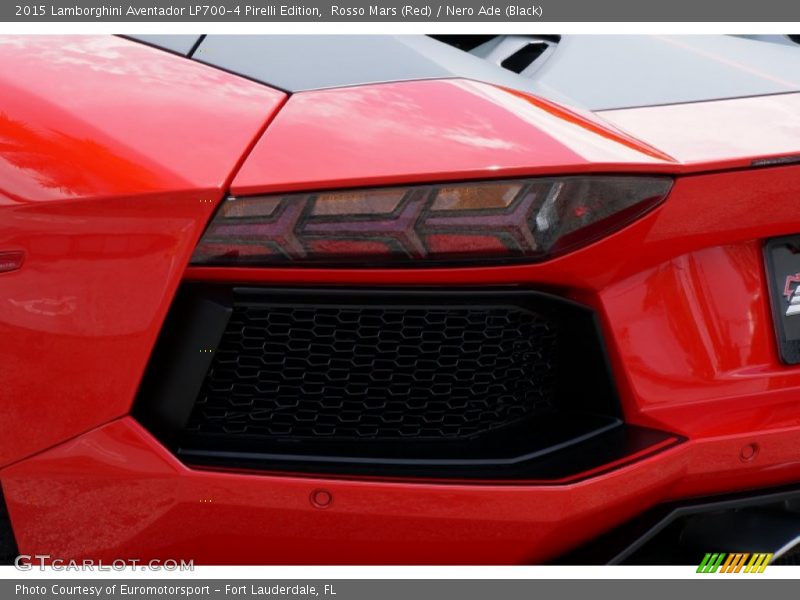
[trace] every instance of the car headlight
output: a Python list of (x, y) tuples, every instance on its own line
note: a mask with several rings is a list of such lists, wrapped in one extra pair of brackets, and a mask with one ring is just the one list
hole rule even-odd
[(486, 260), (541, 260), (590, 242), (620, 228), (664, 200), (673, 182), (666, 176), (569, 176), (561, 177), (314, 192), (231, 198), (223, 203), (204, 234), (192, 258), (192, 264), (270, 266), (289, 263), (337, 266), (372, 266), (474, 263)]

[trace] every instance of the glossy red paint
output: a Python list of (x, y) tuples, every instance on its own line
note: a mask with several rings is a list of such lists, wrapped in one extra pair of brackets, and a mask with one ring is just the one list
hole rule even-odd
[(24, 251), (23, 267), (0, 276), (0, 465), (8, 464), (127, 413), (161, 323), (192, 249), (242, 156), (286, 97), (279, 92), (132, 42), (113, 37), (67, 36), (15, 36), (0, 38), (0, 86), (3, 106), (0, 112), (0, 251)]
[[(22, 548), (28, 553), (49, 549), (68, 556), (186, 556), (203, 563), (497, 563), (545, 561), (663, 500), (797, 482), (800, 472), (796, 456), (800, 427), (795, 401), (800, 388), (800, 369), (780, 365), (775, 349), (757, 238), (800, 230), (800, 217), (792, 207), (800, 184), (800, 166), (679, 178), (668, 202), (642, 220), (588, 248), (547, 263), (503, 268), (410, 270), (190, 269), (186, 275), (194, 279), (292, 283), (483, 285), (494, 283), (552, 287), (596, 307), (601, 314), (628, 421), (683, 433), (689, 442), (574, 483), (499, 485), (353, 481), (281, 475), (198, 471), (184, 467), (134, 422), (125, 418), (0, 472)], [(309, 493), (321, 488), (331, 491), (335, 501), (325, 512), (310, 506)], [(56, 523), (71, 522), (82, 535), (51, 536)], [(761, 449), (752, 462), (741, 461), (741, 448), (756, 443)]]
[(0, 120), (0, 206), (38, 201), (117, 196), (174, 191), (222, 190), (236, 164), (274, 110), (285, 100), (285, 94), (200, 64), (114, 36), (4, 36), (0, 38), (0, 88), (3, 92), (3, 108)]
[(235, 195), (316, 189), (583, 172), (662, 172), (684, 174), (706, 171), (749, 167), (753, 160), (796, 154), (799, 150), (796, 134), (800, 93), (714, 102), (587, 113), (524, 94), (471, 81), (449, 80), (406, 82), (307, 92), (293, 95), (248, 158), (231, 187)]
[(619, 353), (619, 366), (627, 372), (635, 402), (628, 406), (631, 419), (691, 436), (709, 436), (790, 428), (800, 426), (797, 399), (800, 394), (800, 369), (783, 366), (778, 359), (764, 280), (761, 244), (754, 241), (735, 245), (713, 247), (677, 257), (604, 289), (599, 295)]
[(232, 193), (239, 195), (283, 191), (529, 175), (594, 171), (666, 171), (675, 166), (668, 156), (624, 134), (601, 120), (563, 109), (555, 110), (552, 104), (482, 83), (462, 80), (399, 82), (395, 83), (297, 93), (292, 96), (248, 158), (232, 184)]
[[(478, 83), (454, 80), (398, 83), (296, 94), (289, 99), (271, 89), (114, 37), (0, 39), (0, 87), (5, 107), (0, 125), (0, 251), (25, 251), (23, 268), (0, 275), (0, 475), (21, 551), (77, 558), (184, 557), (202, 563), (515, 563), (547, 560), (664, 500), (798, 482), (800, 368), (781, 365), (776, 351), (761, 259), (762, 239), (800, 231), (800, 165), (744, 170), (756, 158), (800, 154), (800, 141), (792, 135), (800, 94), (590, 114)], [(567, 482), (507, 484), (371, 481), (188, 469), (126, 414), (174, 291), (182, 279), (292, 285), (463, 286), (515, 285), (555, 291), (598, 309), (627, 421), (684, 434), (688, 442)], [(185, 268), (210, 213), (229, 188), (237, 194), (544, 174), (603, 172), (668, 172), (678, 177), (668, 200), (635, 223), (580, 250), (540, 264), (442, 269)], [(333, 501), (323, 510), (311, 504), (311, 493), (324, 488)], [(756, 443), (759, 452), (742, 461), (743, 449)], [(742, 143), (758, 127), (758, 141)]]
[[(198, 564), (487, 564), (540, 563), (587, 540), (662, 499), (677, 495), (711, 492), (747, 482), (763, 486), (800, 475), (800, 465), (794, 462), (800, 430), (761, 437), (765, 449), (750, 464), (739, 460), (739, 450), (751, 437), (736, 437), (688, 443), (582, 482), (563, 486), (429, 484), (193, 471), (182, 465), (135, 422), (126, 417), (3, 471), (3, 485), (12, 520), (20, 525), (17, 542), (26, 554), (44, 553), (65, 558), (95, 557), (108, 561), (122, 557), (194, 559)], [(310, 495), (319, 489), (328, 490), (334, 501), (323, 510), (311, 504)], [(69, 535), (53, 535), (68, 525)]]

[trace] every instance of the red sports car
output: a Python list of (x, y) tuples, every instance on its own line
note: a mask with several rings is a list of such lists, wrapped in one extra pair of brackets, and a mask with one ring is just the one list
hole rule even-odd
[(707, 552), (769, 552), (784, 563), (797, 560), (800, 504), (800, 46), (727, 36), (11, 36), (0, 39), (0, 483), (0, 543), (5, 560), (44, 554), (51, 560), (186, 559), (198, 564), (349, 563), (690, 563)]

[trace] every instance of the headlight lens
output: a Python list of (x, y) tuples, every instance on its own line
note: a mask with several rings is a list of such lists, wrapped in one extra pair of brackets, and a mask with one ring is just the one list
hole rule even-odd
[(205, 232), (191, 260), (194, 265), (233, 265), (272, 266), (286, 263), (361, 267), (418, 264), (452, 264), (498, 260), (541, 260), (591, 242), (632, 221), (666, 198), (672, 184), (671, 178), (655, 176), (574, 176), (482, 182), (317, 192), (226, 199)]

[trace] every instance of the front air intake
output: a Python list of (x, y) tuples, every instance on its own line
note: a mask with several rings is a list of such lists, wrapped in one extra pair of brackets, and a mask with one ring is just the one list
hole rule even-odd
[(486, 290), (291, 289), (184, 284), (168, 316), (136, 403), (135, 416), (189, 465), (326, 473), (504, 479), (555, 478), (590, 470), (665, 439), (662, 434), (623, 426), (594, 312), (585, 306), (544, 293), (513, 288)]

